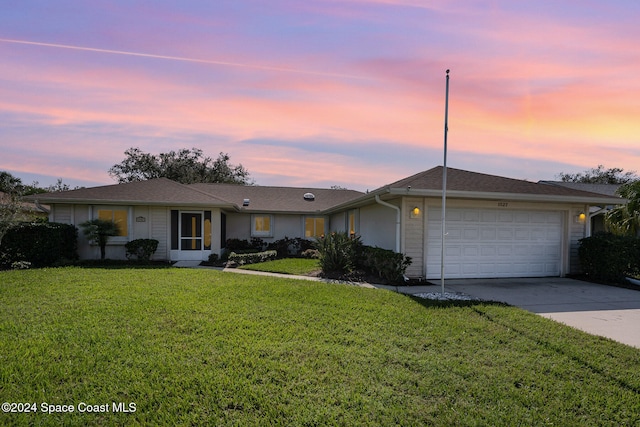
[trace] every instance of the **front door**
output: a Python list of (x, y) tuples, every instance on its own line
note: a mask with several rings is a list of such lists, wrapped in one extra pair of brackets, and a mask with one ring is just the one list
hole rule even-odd
[(202, 260), (203, 240), (203, 216), (202, 212), (181, 212), (180, 217), (180, 224), (179, 228), (180, 232), (179, 242), (180, 254), (180, 259), (187, 260)]
[(207, 260), (212, 250), (212, 239), (213, 235), (212, 224), (213, 211), (209, 210), (202, 211), (192, 210), (178, 211), (180, 210), (171, 210), (170, 221), (170, 245), (171, 249), (170, 258), (173, 261), (186, 260)]

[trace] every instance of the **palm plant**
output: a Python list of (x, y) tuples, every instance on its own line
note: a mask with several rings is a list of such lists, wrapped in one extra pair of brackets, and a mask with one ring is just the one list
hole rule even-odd
[(640, 181), (637, 181), (623, 185), (619, 188), (618, 193), (620, 196), (628, 200), (628, 204), (619, 206), (609, 212), (606, 216), (606, 220), (609, 227), (615, 234), (631, 236), (638, 236), (640, 233)]
[(106, 245), (110, 236), (118, 236), (120, 230), (118, 224), (110, 220), (97, 219), (93, 219), (84, 222), (79, 225), (83, 228), (83, 231), (89, 240), (100, 247), (101, 260), (105, 260)]

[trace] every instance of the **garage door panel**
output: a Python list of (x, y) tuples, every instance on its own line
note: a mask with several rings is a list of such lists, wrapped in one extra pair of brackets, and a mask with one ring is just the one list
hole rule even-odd
[(498, 245), (500, 246), (496, 246), (497, 251), (497, 255), (501, 258), (508, 257), (511, 255), (513, 250), (512, 245)]
[(514, 222), (514, 216), (512, 212), (507, 212), (501, 211), (497, 213), (498, 218), (498, 222), (502, 224)]
[(552, 262), (554, 263), (550, 263), (546, 264), (546, 272), (545, 270), (546, 275), (554, 275), (557, 270), (558, 272), (560, 268), (560, 264), (557, 262)]
[(473, 222), (478, 222), (480, 218), (480, 213), (479, 211), (465, 210), (463, 213), (462, 217), (463, 221), (468, 222), (466, 223)]
[[(563, 226), (563, 213), (556, 211), (506, 211), (495, 209), (472, 209), (452, 208), (447, 211), (447, 226), (445, 265), (445, 274), (447, 278), (518, 277), (555, 276), (560, 275)], [(435, 209), (428, 212), (427, 239), (427, 278), (440, 278), (441, 225), (441, 209)]]
[(498, 240), (510, 241), (513, 240), (514, 236), (514, 230), (511, 228), (499, 228), (497, 231), (497, 236)]
[(480, 250), (478, 246), (474, 245), (463, 246), (463, 253), (465, 257), (478, 257), (480, 254)]
[(481, 240), (484, 241), (495, 241), (497, 236), (497, 231), (496, 227), (486, 227), (488, 228), (483, 228), (481, 231)]
[(463, 232), (463, 239), (466, 241), (471, 241), (478, 240), (480, 236), (480, 230), (476, 228), (465, 228)]
[(536, 246), (530, 246), (530, 254), (534, 257), (538, 258), (539, 257), (544, 257), (544, 256), (546, 253), (546, 248), (540, 246), (534, 245)]
[(533, 262), (529, 264), (530, 271), (533, 275), (534, 274), (546, 275), (547, 271), (546, 264), (542, 263), (537, 263)]
[(458, 257), (462, 255), (463, 246), (459, 245), (445, 245), (445, 256)]
[(480, 255), (484, 257), (489, 257), (494, 256), (497, 254), (497, 250), (496, 246), (492, 245), (486, 245), (488, 246), (483, 245), (480, 249), (481, 251)]

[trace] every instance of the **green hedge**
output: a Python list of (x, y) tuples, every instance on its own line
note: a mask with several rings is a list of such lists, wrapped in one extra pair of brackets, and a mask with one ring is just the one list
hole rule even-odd
[(625, 282), (625, 277), (640, 274), (640, 239), (635, 237), (619, 236), (608, 233), (599, 233), (593, 236), (579, 240), (580, 245), (578, 251), (582, 270), (587, 276), (600, 281), (621, 283)]
[(2, 240), (0, 248), (0, 268), (10, 268), (20, 262), (28, 262), (34, 267), (44, 267), (67, 263), (78, 259), (77, 244), (78, 231), (74, 225), (55, 223), (21, 223), (8, 230)]
[(404, 281), (404, 275), (408, 267), (412, 262), (411, 258), (403, 254), (377, 247), (364, 246), (362, 255), (360, 259), (361, 265), (365, 271), (378, 276), (382, 279), (391, 283), (400, 283)]
[(253, 253), (238, 254), (233, 251), (229, 256), (228, 261), (235, 263), (241, 266), (241, 265), (258, 263), (273, 260), (277, 258), (277, 251), (273, 250), (268, 251)]
[(156, 252), (159, 242), (158, 240), (152, 239), (136, 239), (129, 242), (125, 244), (126, 252), (126, 256), (128, 260), (134, 257), (139, 260), (144, 261), (149, 261), (152, 255)]

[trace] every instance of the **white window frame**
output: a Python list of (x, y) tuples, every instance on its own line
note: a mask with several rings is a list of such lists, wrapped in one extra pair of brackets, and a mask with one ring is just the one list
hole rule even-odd
[(131, 236), (133, 231), (133, 211), (132, 207), (128, 206), (95, 205), (90, 206), (90, 210), (89, 217), (92, 219), (98, 219), (98, 212), (101, 210), (109, 210), (114, 211), (118, 210), (127, 212), (127, 236), (110, 236), (107, 242), (107, 245), (118, 244), (123, 244), (127, 243), (131, 240)]
[[(327, 229), (328, 221), (327, 217), (320, 215), (308, 215), (304, 217), (303, 226), (303, 236), (307, 239), (311, 239), (319, 237), (326, 235)], [(306, 223), (307, 219), (311, 219), (314, 220), (314, 230), (317, 234), (318, 230), (315, 230), (315, 220), (318, 219), (323, 219), (323, 229), (320, 235), (321, 236), (307, 236), (306, 233)]]
[[(274, 224), (274, 220), (273, 215), (265, 214), (251, 214), (251, 225), (250, 223), (251, 230), (251, 237), (273, 237)], [(256, 218), (260, 217), (264, 217), (269, 218), (269, 230), (267, 231), (256, 230)]]

